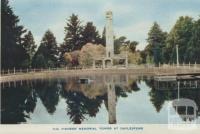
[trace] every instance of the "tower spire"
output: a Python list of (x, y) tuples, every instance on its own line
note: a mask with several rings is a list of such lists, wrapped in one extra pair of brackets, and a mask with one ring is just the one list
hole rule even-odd
[(113, 57), (114, 55), (114, 41), (113, 26), (113, 15), (112, 11), (107, 11), (106, 14), (106, 57)]

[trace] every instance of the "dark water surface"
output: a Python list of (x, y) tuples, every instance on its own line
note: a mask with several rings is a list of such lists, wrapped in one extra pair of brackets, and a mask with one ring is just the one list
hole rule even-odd
[[(179, 87), (177, 81), (167, 82), (161, 82), (159, 83), (155, 81), (150, 77), (140, 77), (122, 74), (123, 75), (110, 75), (88, 76), (46, 79), (27, 81), (21, 81), (1, 84), (1, 123), (5, 124), (16, 123), (45, 124), (71, 124), (75, 123), (77, 124), (81, 123), (90, 124), (104, 124), (111, 123), (126, 124), (139, 123), (146, 124), (150, 123), (157, 124), (167, 124), (169, 120), (169, 102), (173, 102), (174, 99), (180, 98), (190, 99), (200, 108), (200, 81), (185, 81), (179, 84)], [(184, 122), (187, 120), (179, 116), (185, 112), (183, 107), (175, 112), (176, 118), (180, 119), (180, 121)], [(199, 108), (196, 112), (196, 117), (191, 120), (199, 124), (200, 124), (199, 114), (200, 116), (200, 112)], [(175, 111), (175, 107), (171, 107), (172, 111)], [(89, 82), (86, 78), (89, 78)]]

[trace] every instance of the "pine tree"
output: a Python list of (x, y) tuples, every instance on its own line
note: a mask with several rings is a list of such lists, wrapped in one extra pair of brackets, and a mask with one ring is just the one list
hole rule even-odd
[(101, 39), (99, 34), (92, 22), (88, 22), (85, 26), (81, 34), (82, 36), (82, 40), (81, 38), (82, 42), (82, 46), (86, 44), (86, 43), (90, 43), (97, 44), (101, 43)]
[(27, 67), (25, 65), (24, 67), (24, 62), (28, 57), (25, 50), (22, 46), (21, 44), (22, 42), (22, 34), (26, 32), (26, 31), (23, 26), (19, 25), (19, 18), (13, 13), (12, 9), (9, 5), (8, 0), (2, 0), (1, 4), (1, 16), (2, 20), (1, 25), (2, 40), (1, 51), (1, 67), (2, 69), (15, 68)]
[[(43, 37), (37, 52), (36, 53), (34, 57), (33, 66), (36, 67), (41, 67), (45, 68), (49, 67), (54, 68), (52, 67), (57, 67), (58, 65), (57, 60), (58, 62), (58, 49), (56, 39), (53, 33), (49, 30), (47, 30)], [(41, 62), (39, 63), (43, 62), (42, 66), (40, 63), (41, 66), (38, 66), (37, 61)], [(41, 61), (42, 60), (44, 61)]]
[(35, 50), (37, 46), (36, 45), (32, 34), (30, 30), (24, 37), (22, 45), (23, 45), (23, 47), (26, 51), (26, 52), (29, 56), (29, 61), (28, 64), (30, 68), (31, 66), (32, 59), (35, 53)]
[(83, 29), (81, 25), (81, 21), (79, 20), (78, 15), (72, 14), (68, 20), (67, 25), (65, 28), (65, 32), (66, 34), (64, 40), (64, 45), (63, 43), (65, 51), (70, 52), (76, 50), (80, 50), (82, 46), (81, 38), (81, 34), (82, 30)]
[(166, 34), (166, 33), (162, 31), (159, 25), (155, 22), (151, 28), (148, 34), (148, 40), (147, 38), (148, 46), (146, 50), (149, 55), (149, 56), (153, 56), (154, 57), (154, 61), (155, 65), (158, 65), (160, 61), (161, 63), (162, 61), (161, 57), (162, 52), (161, 51), (164, 46), (165, 46)]

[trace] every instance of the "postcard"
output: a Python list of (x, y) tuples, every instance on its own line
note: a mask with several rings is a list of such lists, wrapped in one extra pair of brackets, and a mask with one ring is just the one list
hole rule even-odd
[(158, 134), (162, 133), (183, 134), (197, 134), (200, 130), (200, 7), (200, 0), (195, 0), (74, 0), (1, 0), (1, 71), (0, 82), (1, 114), (0, 134), (64, 134), (88, 133), (107, 134), (114, 133), (125, 134)]

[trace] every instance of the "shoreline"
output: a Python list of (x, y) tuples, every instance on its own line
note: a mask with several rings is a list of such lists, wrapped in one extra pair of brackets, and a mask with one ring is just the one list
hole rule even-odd
[(70, 77), (77, 76), (81, 76), (100, 75), (118, 75), (122, 74), (135, 75), (141, 75), (139, 76), (147, 75), (174, 75), (179, 74), (196, 73), (200, 73), (200, 68), (195, 69), (191, 68), (185, 69), (187, 68), (164, 68), (155, 67), (151, 68), (134, 68), (124, 69), (126, 68), (120, 69), (88, 69), (70, 70), (45, 70), (41, 72), (37, 72), (19, 73), (7, 75), (1, 75), (0, 79), (0, 83), (16, 81), (24, 80), (45, 79), (50, 78), (67, 77), (72, 76)]

